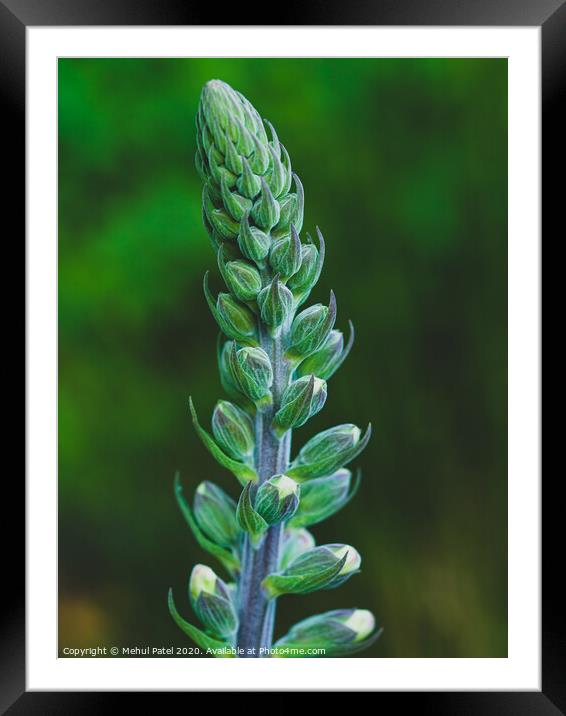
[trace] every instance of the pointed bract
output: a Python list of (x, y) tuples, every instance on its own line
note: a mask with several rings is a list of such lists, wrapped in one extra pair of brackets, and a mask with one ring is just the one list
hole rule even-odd
[(350, 333), (347, 345), (344, 347), (344, 338), (342, 332), (338, 330), (332, 330), (326, 340), (318, 350), (301, 362), (297, 369), (297, 375), (302, 376), (313, 373), (318, 377), (326, 380), (330, 379), (339, 368), (347, 357), (352, 347), (354, 340), (354, 329), (352, 323), (349, 322)]
[(195, 492), (193, 508), (195, 517), (200, 527), (210, 539), (220, 546), (229, 547), (236, 547), (240, 535), (240, 531), (235, 518), (236, 504), (221, 488), (208, 480), (200, 483)]
[(244, 488), (241, 494), (237, 507), (236, 515), (238, 523), (241, 529), (248, 533), (253, 547), (257, 549), (259, 547), (268, 528), (268, 524), (262, 516), (255, 510), (252, 499), (251, 483), (248, 483)]

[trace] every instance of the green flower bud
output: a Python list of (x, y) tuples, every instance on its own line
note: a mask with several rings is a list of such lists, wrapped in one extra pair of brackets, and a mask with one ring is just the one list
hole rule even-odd
[(210, 173), (210, 179), (219, 187), (223, 179), (231, 189), (236, 182), (236, 176), (228, 170), (226, 166), (222, 164), (223, 159), (222, 155), (212, 144), (206, 154), (208, 169)]
[(238, 625), (238, 618), (227, 586), (221, 579), (217, 577), (213, 570), (203, 564), (197, 564), (192, 571), (189, 584), (189, 594), (191, 603), (195, 612), (205, 627), (214, 635), (220, 637), (227, 637), (232, 635), (236, 632)]
[(301, 253), (301, 262), (299, 270), (290, 278), (287, 285), (292, 290), (298, 305), (302, 304), (308, 297), (312, 289), (318, 280), (323, 266), (325, 253), (325, 246), (324, 239), (320, 231), (317, 226), (317, 233), (319, 241), (320, 249), (319, 251), (312, 242), (311, 238), (307, 233), (307, 239), (308, 243), (302, 246)]
[(337, 512), (349, 502), (357, 490), (359, 479), (350, 491), (352, 473), (347, 469), (343, 468), (329, 476), (312, 479), (303, 483), (301, 489), (301, 498), (298, 510), (289, 523), (292, 527), (303, 527), (319, 523)]
[(279, 221), (272, 231), (272, 235), (274, 239), (289, 235), (291, 225), (293, 225), (299, 234), (303, 226), (304, 210), (304, 196), (303, 187), (297, 175), (293, 173), (293, 177), (296, 187), (296, 193), (289, 193), (280, 200), (280, 216)]
[(238, 175), (242, 173), (242, 157), (238, 153), (229, 135), (226, 135), (225, 140), (225, 165), (234, 175)]
[(232, 349), (233, 341), (222, 341), (222, 334), (219, 334), (219, 339), (217, 343), (217, 357), (220, 380), (222, 386), (224, 390), (231, 398), (239, 401), (244, 397), (232, 372), (229, 355)]
[(215, 407), (212, 418), (212, 431), (217, 442), (227, 454), (235, 459), (250, 462), (255, 448), (254, 426), (250, 416), (242, 410), (228, 401), (220, 400)]
[(242, 484), (250, 480), (254, 481), (258, 481), (258, 476), (253, 466), (232, 458), (224, 452), (213, 438), (201, 425), (191, 397), (189, 397), (189, 406), (194, 427), (199, 437), (205, 446), (217, 462), (222, 466), (229, 470), (239, 479)]
[(316, 304), (304, 310), (295, 317), (291, 327), (291, 343), (290, 347), (285, 356), (293, 361), (298, 362), (317, 350), (324, 343), (333, 327), (336, 316), (336, 303), (334, 293), (331, 291), (329, 306), (327, 307), (321, 304)]
[(240, 223), (240, 228), (238, 236), (238, 245), (242, 253), (245, 257), (260, 264), (267, 256), (271, 243), (271, 238), (257, 227), (250, 225), (248, 214), (245, 214)]
[(325, 403), (327, 395), (327, 387), (325, 381), (312, 375), (302, 377), (290, 384), (285, 390), (281, 398), (281, 406), (274, 417), (272, 425), (275, 433), (280, 437), (289, 429), (300, 427), (306, 423), (308, 419), (320, 411)]
[(241, 391), (261, 409), (271, 404), (271, 395), (269, 390), (273, 381), (273, 373), (271, 363), (266, 352), (260, 348), (245, 347), (237, 350), (234, 343), (230, 356), (230, 363), (233, 375), (236, 379)]
[(344, 338), (342, 332), (338, 330), (332, 330), (323, 344), (317, 351), (309, 356), (301, 363), (297, 369), (297, 374), (301, 376), (313, 374), (328, 381), (342, 364), (348, 355), (354, 342), (354, 331), (352, 323), (350, 321), (350, 336), (346, 347), (344, 347)]
[(358, 552), (352, 546), (339, 544), (331, 544), (313, 548), (302, 554), (294, 560), (280, 573), (269, 575), (263, 582), (264, 591), (271, 598), (287, 593), (307, 593), (320, 589), (334, 589), (360, 570), (361, 558)]
[(254, 199), (259, 194), (261, 187), (260, 179), (254, 173), (248, 162), (247, 158), (242, 157), (242, 175), (237, 179), (236, 184), (238, 190), (245, 198)]
[(203, 223), (209, 234), (214, 250), (217, 250), (226, 240), (217, 233), (208, 220), (203, 209), (202, 217)]
[(269, 166), (269, 152), (265, 144), (259, 141), (257, 137), (251, 136), (254, 143), (254, 150), (253, 154), (250, 158), (250, 166), (253, 172), (257, 175), (261, 175), (265, 174)]
[(235, 222), (240, 222), (244, 215), (251, 210), (252, 204), (251, 200), (236, 193), (231, 191), (228, 187), (227, 179), (223, 176), (221, 183), (221, 199), (223, 206), (225, 209)]
[(299, 556), (315, 546), (315, 538), (308, 530), (300, 528), (292, 528), (288, 527), (284, 530), (280, 558), (280, 568), (283, 569)]
[(236, 503), (222, 489), (211, 482), (203, 481), (196, 489), (193, 509), (195, 517), (200, 528), (215, 544), (225, 547), (234, 547), (237, 543), (240, 533), (236, 520)]
[(301, 246), (301, 259), (299, 269), (292, 275), (287, 284), (294, 293), (300, 294), (311, 289), (314, 284), (313, 278), (316, 274), (318, 259), (318, 251), (314, 244), (308, 243)]
[(368, 646), (379, 637), (381, 631), (375, 632), (375, 619), (372, 613), (367, 610), (357, 609), (344, 609), (331, 611), (305, 619), (293, 626), (289, 632), (274, 645), (276, 651), (275, 656), (281, 658), (297, 656), (295, 650), (321, 649), (323, 657), (337, 657), (350, 655)]
[(217, 208), (213, 202), (212, 195), (209, 185), (205, 185), (203, 192), (203, 207), (205, 215), (210, 225), (219, 236), (224, 240), (232, 241), (235, 240), (239, 232), (239, 224), (223, 207)]
[(293, 311), (294, 303), (293, 295), (286, 286), (280, 282), (278, 275), (275, 275), (270, 284), (261, 290), (257, 297), (257, 302), (260, 309), (262, 321), (268, 325), (274, 334)]
[(371, 435), (371, 426), (370, 424), (362, 438), (359, 428), (352, 424), (344, 424), (329, 429), (316, 435), (304, 445), (286, 473), (299, 481), (304, 479), (320, 477), (331, 474), (352, 460), (360, 454), (367, 444)]
[(292, 479), (282, 474), (273, 477), (261, 484), (257, 490), (255, 502), (255, 509), (259, 515), (261, 515), (267, 524), (272, 525), (288, 520), (296, 512), (299, 502), (299, 485)]
[(255, 203), (251, 211), (251, 215), (255, 223), (263, 230), (267, 232), (271, 230), (278, 222), (280, 217), (280, 205), (274, 197), (269, 187), (263, 177), (261, 179), (261, 190), (259, 198)]
[(248, 129), (237, 116), (235, 122), (238, 129), (237, 145), (237, 149), (241, 156), (248, 157), (254, 152), (254, 138)]
[(297, 273), (301, 265), (302, 250), (301, 243), (295, 228), (291, 226), (291, 235), (277, 240), (272, 244), (270, 251), (269, 260), (272, 269), (285, 280)]
[(246, 343), (256, 344), (256, 321), (253, 313), (244, 305), (227, 293), (220, 293), (215, 304), (213, 297), (208, 288), (208, 271), (204, 278), (204, 290), (208, 305), (221, 330), (225, 333), (227, 337)]
[(222, 248), (219, 252), (219, 267), (223, 277), (228, 287), (237, 299), (246, 302), (255, 300), (262, 287), (262, 283), (260, 275), (256, 268), (246, 261), (240, 259), (223, 263)]
[(217, 301), (217, 308), (218, 312), (230, 329), (232, 335), (228, 336), (236, 339), (241, 335), (248, 337), (255, 335), (255, 322), (254, 317), (250, 310), (244, 306), (227, 293), (219, 293)]

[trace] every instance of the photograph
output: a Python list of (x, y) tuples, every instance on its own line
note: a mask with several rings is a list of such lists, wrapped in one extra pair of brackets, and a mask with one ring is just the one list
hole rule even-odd
[(57, 61), (57, 633), (59, 658), (206, 658), (507, 659), (508, 653), (508, 59), (503, 57), (60, 57)]

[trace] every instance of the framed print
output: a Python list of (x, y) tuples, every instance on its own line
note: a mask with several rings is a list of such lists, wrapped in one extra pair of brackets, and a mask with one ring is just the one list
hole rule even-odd
[[(25, 117), (27, 394), (25, 588), (5, 615), (3, 707), (10, 713), (97, 711), (127, 693), (195, 691), (372, 691), (378, 699), (402, 698), (428, 713), (561, 713), (566, 701), (563, 673), (563, 616), (555, 604), (557, 499), (551, 482), (540, 495), (540, 222), (560, 203), (541, 196), (541, 130), (546, 173), (558, 160), (554, 147), (560, 125), (556, 100), (563, 90), (565, 6), (558, 2), (520, 8), (517, 4), (413, 7), (309, 9), (298, 25), (282, 17), (260, 25), (215, 24), (176, 4), (96, 7), (88, 3), (27, 5), (4, 1), (0, 8), (5, 54), (2, 82), (13, 109), (6, 128), (22, 150), (9, 175), (22, 177)], [(22, 500), (22, 483), (12, 483), (10, 505)], [(22, 183), (13, 182), (14, 205), (23, 207)]]

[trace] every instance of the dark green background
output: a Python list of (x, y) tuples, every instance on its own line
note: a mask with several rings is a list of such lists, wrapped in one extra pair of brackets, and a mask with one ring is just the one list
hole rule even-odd
[(355, 606), (373, 609), (386, 631), (365, 657), (501, 657), (507, 654), (507, 173), (507, 65), (505, 60), (401, 59), (142, 59), (59, 60), (59, 647), (191, 645), (167, 614), (166, 593), (173, 585), (181, 612), (193, 619), (184, 591), (191, 566), (198, 561), (216, 563), (197, 547), (178, 511), (172, 492), (173, 473), (179, 468), (188, 490), (208, 478), (237, 494), (236, 479), (217, 466), (191, 430), (187, 401), (191, 392), (205, 423), (220, 392), (215, 363), (216, 327), (202, 296), (203, 271), (214, 269), (213, 287), (220, 288), (214, 257), (200, 218), (201, 183), (194, 168), (194, 117), (202, 84), (219, 77), (244, 93), (275, 126), (306, 188), (305, 229), (320, 225), (327, 240), (327, 262), (313, 299), (326, 301), (330, 287), (337, 292), (340, 328), (352, 317), (358, 336), (352, 355), (330, 383), (326, 409), (295, 435), (295, 446), (318, 430), (341, 422), (374, 423), (374, 438), (358, 462), (365, 475), (359, 495), (345, 510), (314, 529), (318, 542), (352, 542), (363, 555), (362, 573), (338, 590), (280, 599), (278, 633), (300, 618), (332, 608)]

